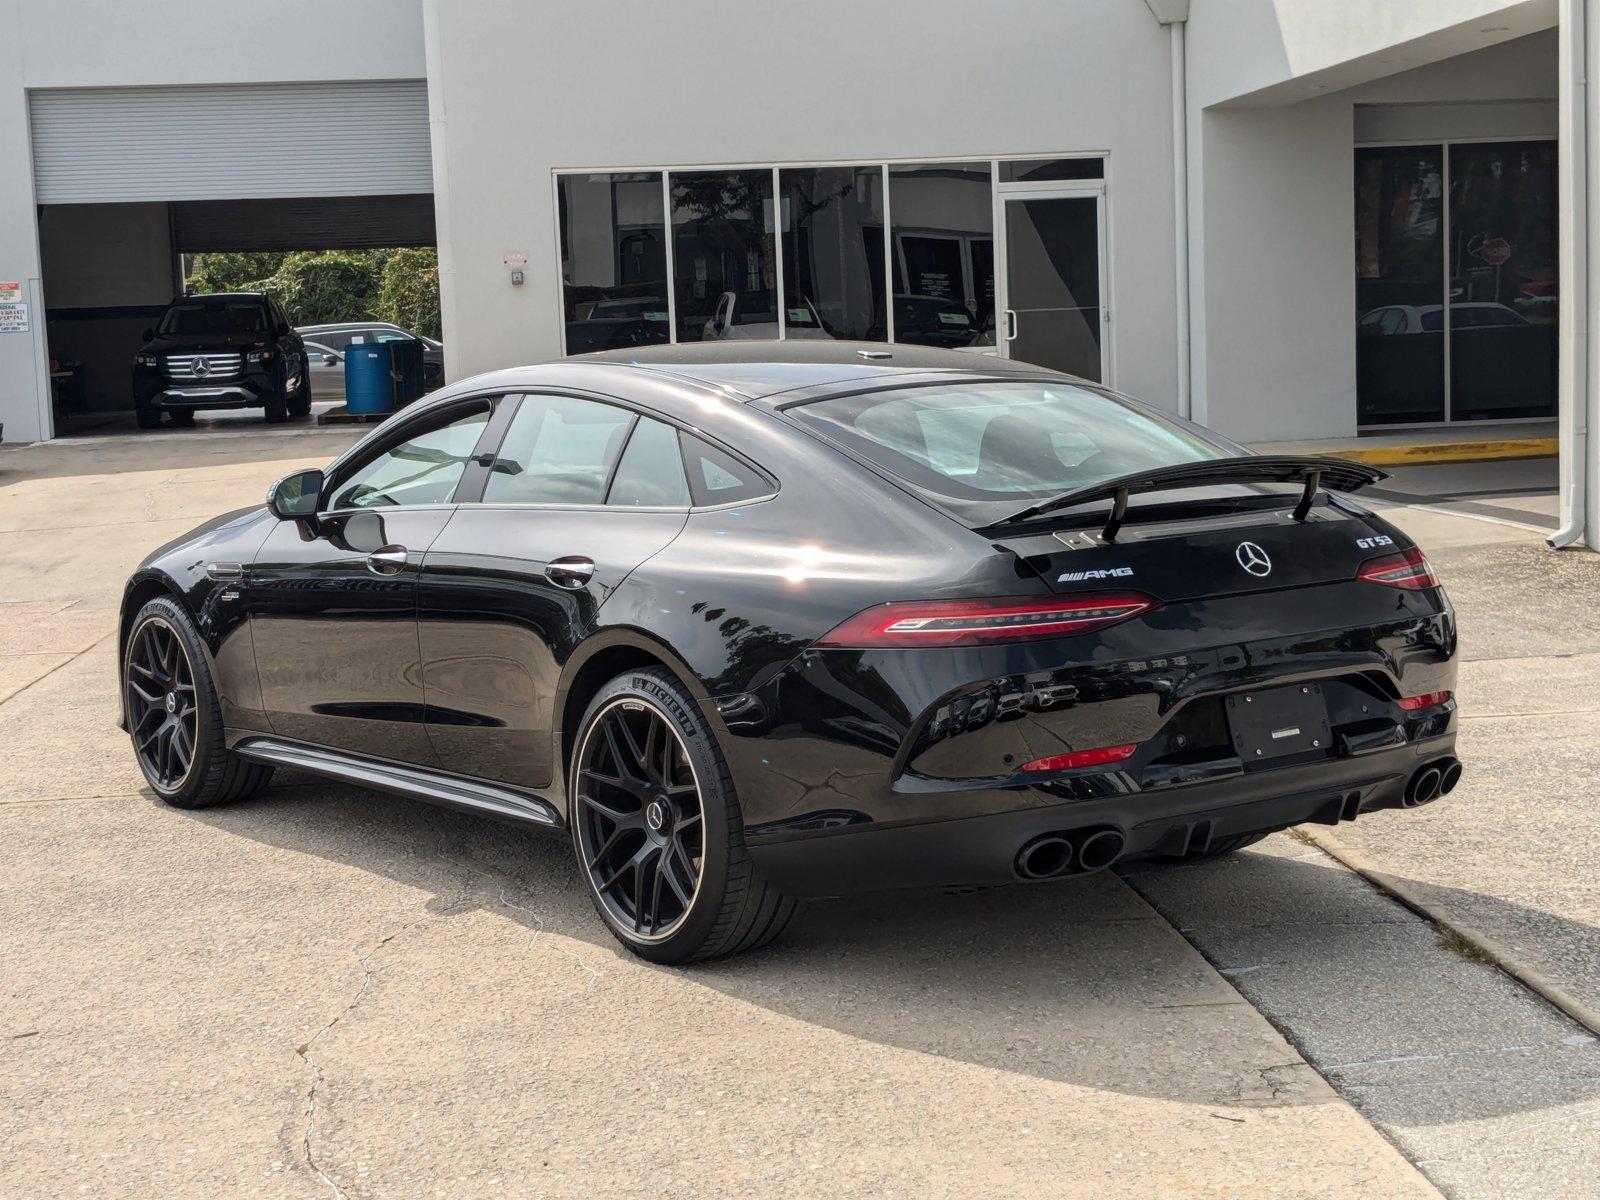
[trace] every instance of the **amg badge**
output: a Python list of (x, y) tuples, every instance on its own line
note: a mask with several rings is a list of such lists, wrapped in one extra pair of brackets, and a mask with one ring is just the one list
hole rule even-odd
[(1065, 583), (1092, 580), (1129, 577), (1134, 574), (1133, 569), (1125, 567), (1116, 567), (1107, 569), (1070, 572), (1066, 572), (1058, 576), (1058, 582)]

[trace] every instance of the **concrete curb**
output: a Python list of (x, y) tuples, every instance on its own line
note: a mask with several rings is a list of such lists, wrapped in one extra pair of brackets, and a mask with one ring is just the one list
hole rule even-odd
[(1555, 456), (1559, 448), (1558, 437), (1540, 437), (1467, 442), (1413, 443), (1333, 450), (1326, 452), (1334, 456), (1379, 466), (1457, 463)]
[(1506, 946), (1481, 931), (1458, 922), (1438, 906), (1425, 899), (1412, 883), (1394, 876), (1370, 863), (1361, 853), (1346, 846), (1331, 833), (1302, 825), (1298, 830), (1311, 843), (1380, 889), (1436, 925), (1473, 945), (1494, 965), (1537, 993), (1596, 1036), (1600, 1036), (1600, 1011), (1582, 1002), (1563, 986), (1521, 960)]

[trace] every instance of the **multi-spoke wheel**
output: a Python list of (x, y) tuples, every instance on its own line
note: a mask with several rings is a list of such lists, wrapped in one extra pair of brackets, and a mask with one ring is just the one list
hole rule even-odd
[(586, 872), (602, 904), (638, 937), (655, 940), (669, 936), (687, 915), (701, 880), (704, 857), (704, 823), (698, 786), (681, 741), (661, 711), (637, 699), (613, 700), (590, 724), (579, 756), (576, 833)]
[(768, 885), (756, 872), (745, 851), (738, 804), (728, 770), (711, 731), (694, 702), (667, 671), (655, 668), (629, 671), (608, 683), (593, 699), (578, 729), (570, 768), (569, 815), (576, 853), (596, 907), (616, 936), (633, 951), (658, 962), (684, 962), (753, 948), (777, 937), (795, 911), (795, 903)]
[(193, 808), (243, 798), (260, 788), (271, 775), (271, 767), (246, 761), (226, 749), (218, 700), (205, 654), (186, 612), (172, 598), (160, 597), (147, 603), (133, 619), (125, 646), (122, 671), (125, 721), (140, 769), (154, 791), (170, 804)]
[(125, 685), (128, 726), (140, 764), (147, 778), (160, 790), (177, 790), (192, 770), (197, 739), (198, 716), (193, 670), (175, 629), (162, 617), (152, 616), (138, 627), (129, 645)]

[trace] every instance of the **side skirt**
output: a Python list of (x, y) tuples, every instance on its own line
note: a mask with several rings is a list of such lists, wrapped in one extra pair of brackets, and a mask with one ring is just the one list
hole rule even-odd
[(271, 737), (248, 736), (230, 748), (243, 757), (259, 762), (299, 769), (341, 781), (382, 790), (444, 806), (554, 830), (565, 828), (554, 807), (535, 797), (476, 780), (470, 780), (416, 766), (404, 766)]

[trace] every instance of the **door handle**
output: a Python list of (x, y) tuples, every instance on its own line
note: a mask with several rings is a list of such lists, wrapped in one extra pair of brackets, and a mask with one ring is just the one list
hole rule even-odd
[(404, 547), (390, 544), (368, 555), (366, 561), (369, 570), (378, 575), (392, 575), (397, 573), (408, 564), (408, 552)]
[(592, 560), (581, 556), (568, 556), (551, 561), (546, 567), (544, 573), (553, 584), (568, 590), (582, 590), (591, 580), (595, 571), (595, 565)]
[(1005, 312), (1007, 328), (1007, 332), (1005, 336), (1005, 340), (1010, 341), (1015, 340), (1018, 335), (1017, 326), (1017, 315), (1015, 311), (1007, 308)]

